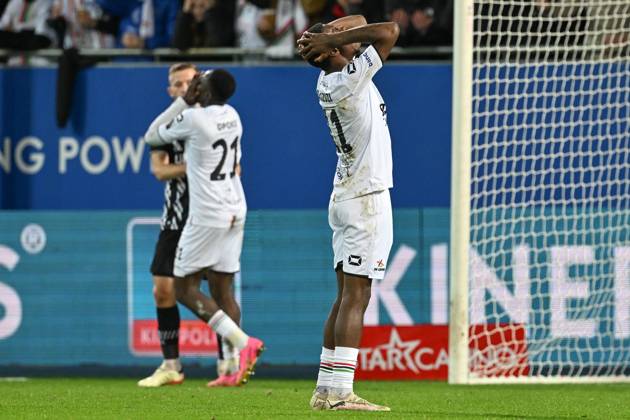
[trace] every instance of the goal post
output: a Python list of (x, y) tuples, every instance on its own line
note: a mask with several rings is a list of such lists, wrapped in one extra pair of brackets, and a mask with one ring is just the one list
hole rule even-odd
[(454, 4), (454, 28), (450, 264), (449, 383), (541, 383), (630, 381), (630, 31), (630, 3), (626, 0), (457, 0)]
[(473, 0), (463, 0), (455, 3), (454, 12), (453, 88), (452, 113), (452, 151), (451, 206), (450, 255), (449, 270), (450, 274), (449, 369), (448, 379), (450, 383), (465, 383), (467, 370), (461, 367), (468, 365), (468, 266), (468, 254), (470, 234), (470, 183), (472, 104)]

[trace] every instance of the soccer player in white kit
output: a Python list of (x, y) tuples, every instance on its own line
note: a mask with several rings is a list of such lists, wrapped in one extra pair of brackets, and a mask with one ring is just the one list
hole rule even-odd
[(239, 114), (227, 102), (235, 90), (235, 80), (226, 70), (218, 69), (198, 74), (194, 79), (184, 97), (178, 99), (152, 123), (144, 137), (148, 144), (156, 146), (183, 140), (185, 145), (186, 174), (189, 186), (189, 214), (177, 247), (174, 266), (176, 299), (188, 308), (198, 317), (209, 324), (214, 331), (240, 351), (240, 366), (235, 378), (236, 383), (244, 383), (249, 377), (260, 354), (264, 347), (262, 341), (246, 335), (238, 326), (239, 319), (231, 319), (217, 304), (213, 298), (207, 296), (200, 291), (201, 276), (205, 273), (208, 278), (226, 277), (230, 285), (234, 274), (240, 270), (240, 260), (246, 211), (246, 203), (240, 177), (236, 175), (241, 155), (240, 140), (243, 132)]
[[(337, 273), (338, 293), (324, 328), (324, 337), (317, 385), (310, 403), (313, 409), (375, 411), (390, 411), (388, 407), (373, 404), (353, 393), (353, 382), (363, 326), (363, 317), (370, 299), (372, 279), (383, 279), (393, 238), (392, 213), (389, 190), (393, 186), (392, 171), (391, 141), (386, 119), (386, 106), (372, 79), (387, 58), (398, 37), (399, 27), (392, 22), (366, 25), (364, 18), (355, 16), (335, 21), (328, 25), (318, 24), (309, 29), (298, 42), (298, 49), (305, 60), (322, 70), (317, 81), (317, 94), (335, 144), (338, 157), (333, 189), (329, 206), (329, 223), (333, 231), (332, 243), (334, 256), (333, 265)], [(360, 43), (371, 44), (358, 56)]]

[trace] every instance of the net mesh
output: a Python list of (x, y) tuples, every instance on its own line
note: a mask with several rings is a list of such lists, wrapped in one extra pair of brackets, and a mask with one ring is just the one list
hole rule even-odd
[(609, 376), (630, 375), (630, 2), (626, 0), (604, 1), (543, 1), (477, 0), (474, 8), (471, 197), (471, 246), (469, 372), (473, 378), (500, 377)]

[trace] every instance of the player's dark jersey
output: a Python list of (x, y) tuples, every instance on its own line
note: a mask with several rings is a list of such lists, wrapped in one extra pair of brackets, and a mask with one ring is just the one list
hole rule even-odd
[[(166, 184), (164, 192), (164, 206), (161, 224), (161, 230), (182, 230), (188, 216), (189, 201), (188, 186), (186, 176), (170, 180)], [(169, 158), (170, 163), (180, 164), (184, 162), (184, 142), (180, 141), (162, 146), (151, 147), (151, 151), (163, 151), (167, 153)]]

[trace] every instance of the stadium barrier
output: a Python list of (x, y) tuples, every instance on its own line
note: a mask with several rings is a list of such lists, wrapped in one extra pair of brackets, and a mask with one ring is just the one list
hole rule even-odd
[[(249, 48), (227, 47), (218, 47), (214, 48), (193, 48), (183, 51), (173, 48), (159, 48), (151, 50), (128, 48), (124, 49), (120, 48), (84, 49), (79, 50), (81, 56), (89, 58), (114, 60), (124, 57), (142, 58), (143, 60), (164, 61), (180, 60), (184, 59), (195, 61), (206, 59), (214, 60), (221, 59), (229, 59), (234, 61), (251, 60), (263, 61), (280, 59), (285, 60), (293, 58), (299, 60), (297, 51), (288, 54), (278, 55), (273, 48)], [(439, 59), (450, 60), (454, 48), (450, 46), (421, 46), (419, 47), (394, 47), (389, 58), (396, 59)], [(63, 50), (54, 48), (24, 52), (18, 52), (4, 49), (0, 49), (0, 58), (8, 58), (16, 56), (24, 56), (48, 59), (56, 59), (63, 54)]]

